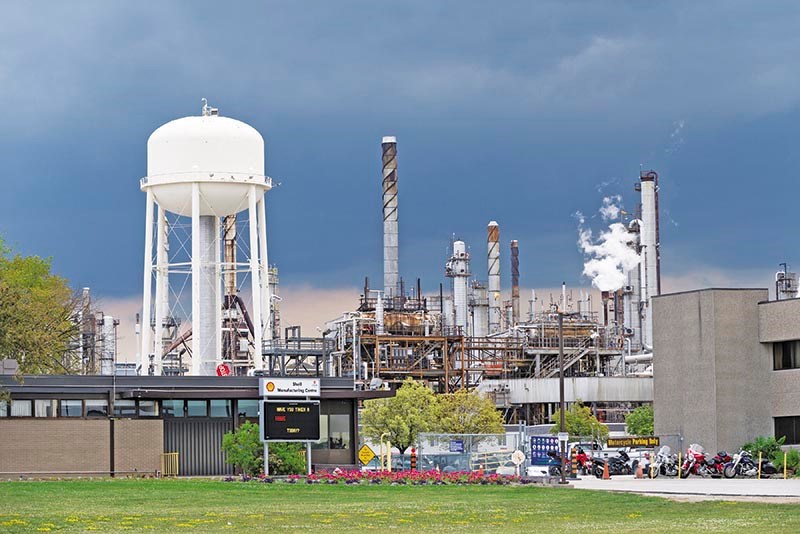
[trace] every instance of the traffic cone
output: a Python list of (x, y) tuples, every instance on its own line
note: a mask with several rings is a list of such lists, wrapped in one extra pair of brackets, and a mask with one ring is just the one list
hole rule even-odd
[(608, 465), (608, 461), (604, 462), (603, 473), (603, 480), (610, 480), (611, 478), (609, 472)]
[(636, 478), (638, 479), (642, 479), (643, 477), (643, 471), (642, 464), (638, 462), (637, 467)]

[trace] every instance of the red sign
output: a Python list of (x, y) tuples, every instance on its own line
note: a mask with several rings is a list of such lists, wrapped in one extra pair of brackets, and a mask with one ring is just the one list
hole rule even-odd
[(229, 376), (231, 375), (231, 371), (230, 366), (226, 363), (220, 363), (216, 368), (216, 372), (217, 376)]

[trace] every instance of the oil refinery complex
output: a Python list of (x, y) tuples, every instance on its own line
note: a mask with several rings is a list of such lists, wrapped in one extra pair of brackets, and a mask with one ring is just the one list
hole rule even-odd
[[(628, 215), (608, 197), (599, 212), (609, 228), (595, 236), (581, 224), (578, 243), (587, 257), (583, 270), (600, 293), (580, 290), (576, 299), (564, 284), (556, 297), (521, 293), (520, 238), (501, 240), (502, 226), (488, 221), (485, 245), (452, 239), (437, 291), (423, 292), (421, 279), (404, 280), (399, 260), (400, 218), (397, 138), (385, 136), (381, 143), (383, 238), (383, 281), (377, 288), (365, 277), (361, 294), (352, 296), (351, 310), (330, 319), (315, 337), (304, 336), (299, 326), (281, 324), (278, 270), (268, 259), (265, 195), (273, 181), (265, 172), (263, 136), (248, 124), (221, 115), (204, 101), (201, 115), (174, 120), (156, 129), (147, 142), (147, 175), (139, 183), (146, 197), (142, 311), (136, 326), (138, 352), (135, 363), (117, 363), (116, 318), (95, 310), (88, 288), (84, 288), (75, 318), (79, 332), (64, 359), (66, 369), (80, 369), (79, 375), (16, 377), (16, 361), (0, 360), (0, 389), (10, 392), (11, 402), (0, 400), (0, 448), (11, 452), (0, 456), (0, 475), (157, 472), (161, 454), (179, 452), (182, 475), (215, 475), (232, 472), (220, 451), (221, 436), (247, 421), (260, 421), (275, 381), (313, 392), (315, 437), (306, 439), (309, 462), (317, 467), (356, 466), (360, 410), (364, 400), (390, 396), (409, 377), (442, 394), (468, 388), (488, 395), (509, 424), (549, 424), (560, 402), (559, 353), (563, 346), (565, 400), (587, 404), (601, 422), (620, 423), (635, 406), (654, 403), (656, 433), (678, 451), (692, 441), (731, 449), (758, 435), (786, 436), (788, 444), (800, 443), (800, 401), (794, 385), (800, 376), (800, 303), (796, 273), (777, 272), (774, 302), (766, 289), (710, 289), (661, 296), (658, 173), (642, 170), (634, 189), (641, 194), (638, 208)], [(64, 441), (76, 445), (65, 452)]]
[(652, 400), (652, 298), (660, 293), (660, 270), (657, 172), (642, 172), (635, 189), (641, 193), (641, 208), (624, 226), (628, 251), (640, 260), (624, 274), (623, 284), (602, 293), (601, 302), (594, 302), (589, 291), (574, 299), (564, 286), (559, 297), (548, 303), (532, 292), (529, 298), (520, 295), (519, 239), (509, 240), (510, 301), (502, 298), (501, 226), (493, 220), (487, 224), (486, 256), (469, 252), (484, 248), (453, 239), (438, 292), (425, 295), (419, 278), (410, 284), (401, 276), (400, 260), (397, 138), (382, 138), (383, 285), (376, 288), (366, 278), (362, 294), (353, 296), (352, 311), (331, 319), (320, 337), (304, 337), (298, 326), (281, 327), (277, 269), (268, 261), (265, 197), (273, 182), (265, 173), (263, 137), (244, 122), (222, 116), (204, 102), (201, 115), (174, 120), (156, 129), (147, 142), (147, 175), (139, 184), (146, 195), (144, 268), (142, 314), (137, 329), (139, 351), (136, 372), (142, 375), (240, 376), (245, 375), (351, 377), (357, 390), (391, 389), (408, 377), (424, 381), (441, 393), (472, 387), (491, 395), (509, 422), (547, 423), (557, 402), (558, 318), (562, 315), (568, 398), (579, 398), (591, 406), (602, 421), (619, 421), (626, 411)]

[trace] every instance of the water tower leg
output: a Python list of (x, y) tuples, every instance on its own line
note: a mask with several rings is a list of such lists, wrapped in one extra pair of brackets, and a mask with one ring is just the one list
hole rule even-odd
[(156, 263), (155, 317), (153, 374), (159, 377), (162, 373), (162, 365), (164, 330), (163, 326), (168, 307), (168, 261), (167, 254), (166, 213), (162, 207), (158, 206), (157, 216)]
[(152, 192), (148, 187), (146, 195), (146, 221), (143, 284), (143, 302), (141, 332), (140, 369), (140, 375), (149, 375), (149, 356), (151, 352), (151, 344), (150, 315), (152, 283), (152, 272), (153, 268), (152, 257), (152, 239), (153, 213), (154, 201)]
[(264, 340), (272, 340), (271, 307), (271, 299), (269, 277), (269, 271), (265, 208), (265, 199), (263, 194), (258, 202), (258, 219), (260, 248), (259, 252), (260, 256), (261, 276), (262, 289), (261, 294), (261, 307), (263, 328), (262, 333)]
[(200, 237), (200, 205), (199, 184), (196, 182), (192, 184), (192, 244), (191, 248), (192, 280), (192, 362), (191, 375), (198, 376), (202, 374), (202, 362), (200, 353), (201, 347), (198, 332), (200, 324), (200, 298), (201, 264)]
[(259, 262), (257, 216), (257, 192), (255, 186), (251, 186), (249, 193), (249, 208), (248, 215), (250, 246), (250, 263), (252, 290), (252, 319), (254, 327), (254, 364), (256, 369), (263, 369), (262, 342), (262, 324), (260, 269)]

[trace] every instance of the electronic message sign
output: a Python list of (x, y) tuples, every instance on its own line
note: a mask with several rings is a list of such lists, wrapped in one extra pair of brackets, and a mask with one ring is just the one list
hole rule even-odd
[(262, 401), (263, 426), (263, 433), (262, 440), (267, 441), (273, 440), (280, 441), (317, 441), (320, 437), (320, 401)]

